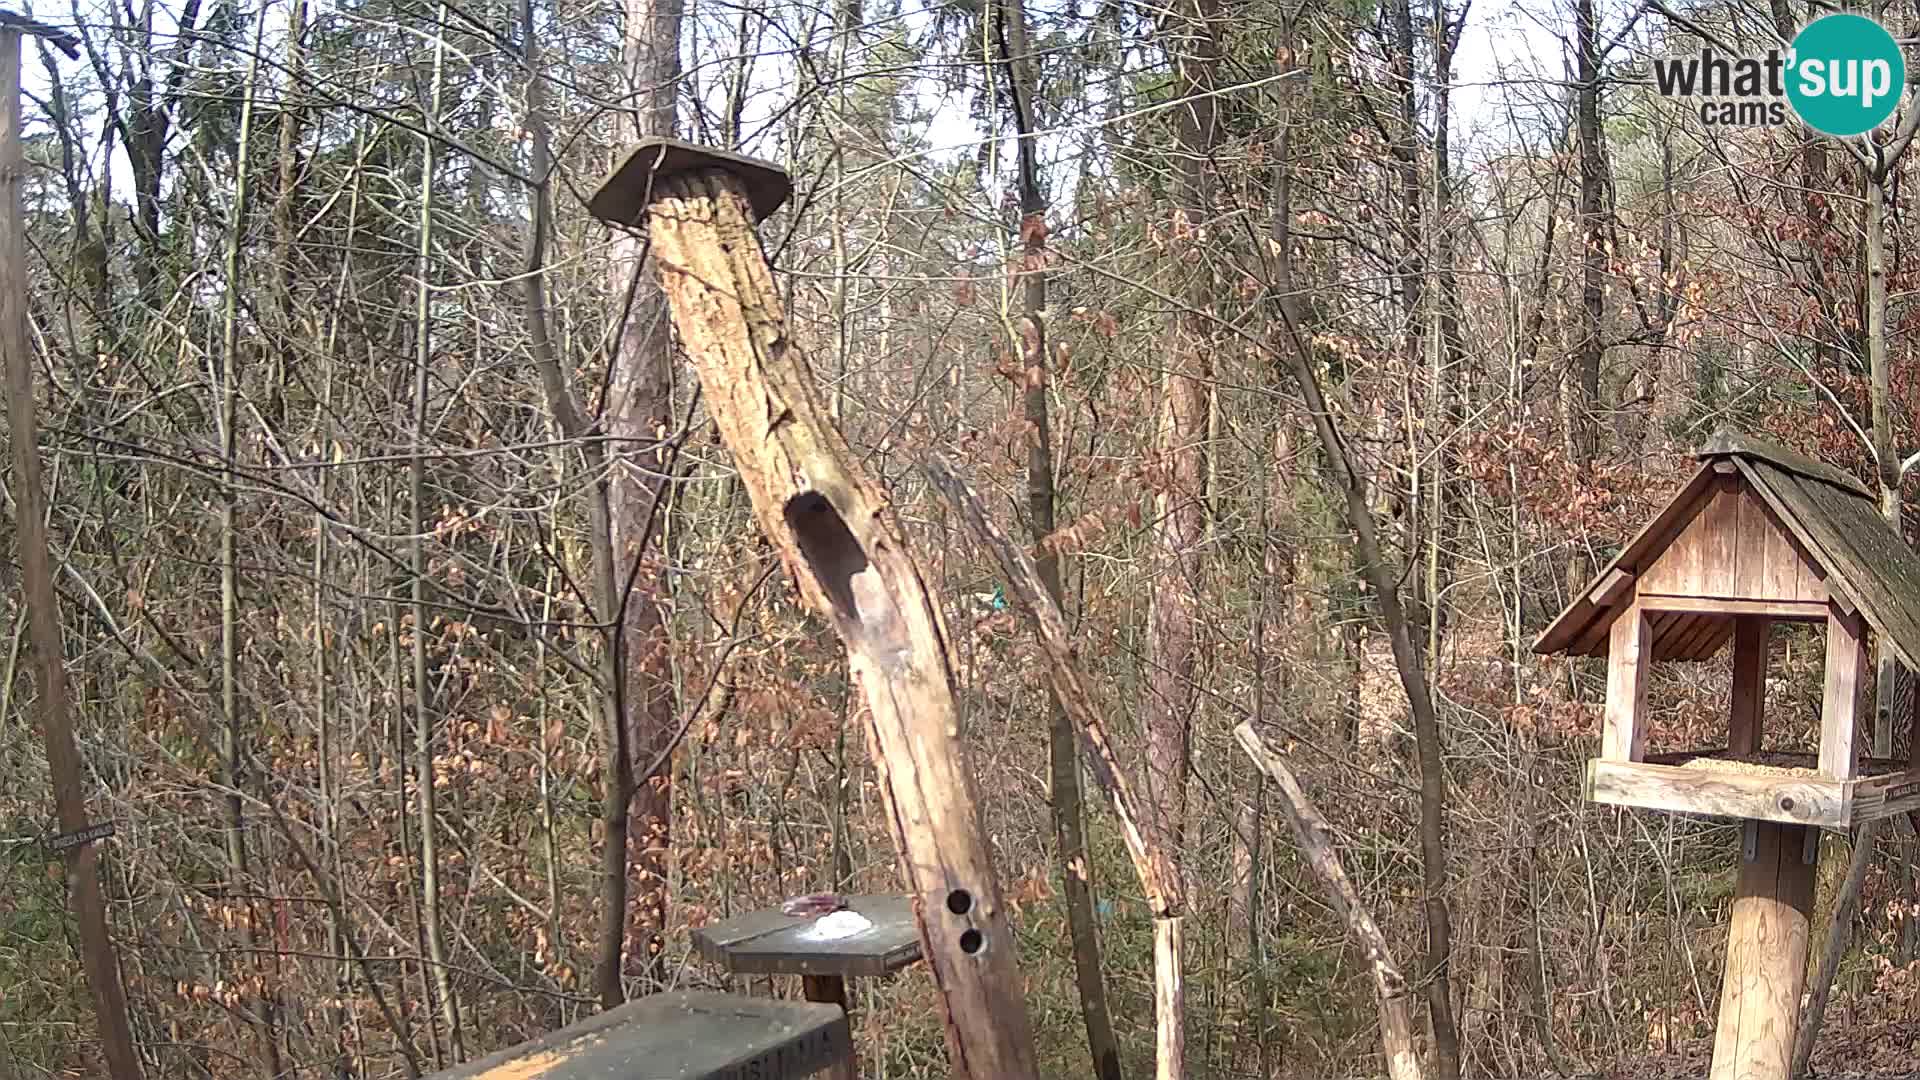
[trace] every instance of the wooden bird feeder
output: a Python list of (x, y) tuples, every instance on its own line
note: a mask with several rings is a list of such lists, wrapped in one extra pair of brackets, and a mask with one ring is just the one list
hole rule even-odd
[[(1712, 1080), (1787, 1080), (1802, 983), (1818, 829), (1846, 830), (1855, 824), (1920, 808), (1920, 756), (1898, 761), (1855, 753), (1862, 687), (1869, 681), (1868, 632), (1910, 670), (1920, 652), (1920, 560), (1878, 513), (1872, 491), (1840, 470), (1756, 440), (1722, 432), (1697, 454), (1702, 466), (1663, 510), (1550, 625), (1533, 646), (1538, 653), (1607, 657), (1608, 681), (1600, 753), (1586, 765), (1585, 796), (1592, 802), (1746, 821), (1713, 1065)], [(1726, 745), (1649, 755), (1648, 669), (1654, 661), (1707, 661), (1731, 642), (1733, 678)], [(1795, 753), (1765, 745), (1763, 708), (1769, 637), (1774, 622), (1825, 625), (1825, 674), (1817, 753)]]

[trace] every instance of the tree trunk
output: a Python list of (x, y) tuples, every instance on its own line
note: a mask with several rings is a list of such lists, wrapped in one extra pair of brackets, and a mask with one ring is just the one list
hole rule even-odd
[[(66, 677), (63, 637), (47, 529), (28, 329), (26, 229), (20, 189), (27, 171), (22, 145), (21, 32), (0, 29), (0, 203), (0, 348), (7, 378), (8, 429), (14, 466), (12, 488), (21, 583), (29, 626), (37, 693), (36, 710), (44, 739), (58, 821), (62, 833), (77, 833), (92, 824), (82, 789), (82, 765), (74, 735)], [(134, 1043), (99, 876), (99, 854), (93, 841), (70, 846), (64, 855), (83, 968), (92, 993), (108, 1074), (115, 1080), (140, 1080), (142, 1072)]]
[[(1589, 476), (1599, 449), (1598, 411), (1601, 403), (1601, 370), (1604, 348), (1603, 335), (1605, 252), (1603, 246), (1604, 165), (1601, 155), (1600, 97), (1597, 22), (1594, 0), (1575, 0), (1576, 98), (1576, 126), (1580, 168), (1579, 215), (1581, 250), (1580, 316), (1574, 346), (1575, 392), (1569, 417), (1576, 467)], [(1583, 581), (1586, 573), (1575, 564), (1570, 570)]]
[[(656, 275), (642, 263), (643, 241), (624, 231), (615, 240), (612, 272), (615, 295), (629, 298), (613, 356), (605, 428), (617, 455), (608, 481), (613, 549), (619, 591), (603, 615), (614, 620), (619, 667), (616, 685), (630, 771), (652, 764), (671, 747), (677, 718), (669, 634), (670, 586), (665, 570), (676, 533), (671, 489), (674, 355), (669, 312)], [(622, 948), (627, 972), (661, 984), (671, 854), (672, 766), (668, 760), (650, 776), (634, 774), (625, 813), (627, 915), (621, 940), (603, 941), (595, 979), (604, 1005), (618, 1004)], [(683, 0), (627, 0), (624, 56), (627, 84), (638, 106), (628, 117), (632, 138), (673, 135), (676, 124)]]
[[(418, 249), (416, 255), (415, 339), (412, 448), (409, 459), (411, 670), (417, 815), (420, 838), (420, 873), (427, 958), (432, 974), (433, 994), (441, 1022), (445, 1025), (452, 1063), (463, 1059), (459, 1013), (448, 968), (440, 896), (437, 802), (434, 757), (436, 709), (430, 699), (426, 644), (428, 632), (425, 538), (429, 531), (426, 502), (425, 467), (432, 341), (431, 279), (437, 139), (430, 135), (422, 137), (422, 163)], [(445, 33), (435, 33), (430, 107), (436, 120), (440, 115), (444, 89)], [(445, 26), (447, 8), (443, 2), (436, 25)]]
[[(1904, 538), (1900, 489), (1902, 476), (1893, 434), (1891, 378), (1888, 336), (1888, 283), (1886, 241), (1889, 176), (1866, 176), (1866, 267), (1867, 289), (1866, 329), (1871, 389), (1870, 396), (1873, 449), (1876, 462), (1881, 514), (1893, 529)], [(1893, 751), (1893, 707), (1895, 696), (1896, 661), (1892, 650), (1884, 647), (1877, 649), (1876, 697), (1871, 735), (1871, 755), (1891, 758)]]
[[(1046, 591), (1056, 605), (1064, 606), (1059, 555), (1039, 543), (1055, 529), (1054, 461), (1048, 396), (1050, 384), (1046, 327), (1043, 314), (1047, 304), (1045, 198), (1041, 188), (1036, 140), (1037, 63), (1030, 50), (1024, 0), (1007, 0), (999, 19), (1006, 36), (1002, 50), (1018, 135), (1019, 166), (1022, 311), (1019, 345), (1022, 353), (1024, 410), (1028, 422), (1027, 507), (1030, 534), (1041, 554), (1037, 567)], [(1073, 726), (1056, 693), (1049, 691), (1050, 810), (1082, 1018), (1097, 1080), (1122, 1080), (1121, 1058), (1108, 1007), (1093, 900), (1092, 868), (1086, 853), (1079, 763)]]
[(1398, 181), (1401, 206), (1401, 252), (1396, 275), (1402, 316), (1405, 321), (1403, 348), (1410, 369), (1414, 367), (1423, 339), (1420, 331), (1424, 272), (1422, 214), (1423, 197), (1418, 168), (1419, 136), (1415, 74), (1415, 36), (1413, 26), (1412, 0), (1390, 0), (1389, 13), (1393, 45), (1388, 64), (1397, 124), (1391, 150)]
[[(1213, 96), (1221, 50), (1216, 30), (1220, 0), (1182, 0), (1170, 49), (1174, 52), (1175, 94), (1183, 103), (1176, 113), (1177, 173), (1173, 257), (1186, 267), (1185, 311), (1173, 317), (1155, 445), (1167, 468), (1155, 497), (1146, 661), (1149, 673), (1142, 720), (1148, 743), (1148, 778), (1156, 843), (1169, 854), (1181, 851), (1184, 841), (1191, 726), (1199, 700), (1195, 691), (1197, 615), (1206, 521), (1206, 435), (1212, 325), (1204, 315), (1212, 298), (1206, 231), (1210, 204), (1206, 180), (1217, 136), (1217, 102)], [(1160, 1076), (1184, 1076), (1184, 986), (1175, 968), (1173, 983), (1155, 996)], [(1168, 952), (1179, 948), (1177, 932), (1155, 934), (1156, 972), (1169, 968)]]
[(1451, 373), (1464, 368), (1458, 288), (1453, 266), (1454, 254), (1450, 160), (1450, 117), (1451, 65), (1459, 27), (1464, 25), (1465, 3), (1457, 23), (1450, 22), (1447, 4), (1436, 0), (1430, 27), (1434, 57), (1431, 211), (1427, 218), (1429, 293), (1427, 333), (1429, 382), (1425, 425), (1428, 445), (1412, 448), (1429, 459), (1428, 493), (1423, 523), (1426, 566), (1421, 598), (1427, 623), (1425, 648), (1430, 663), (1439, 663), (1444, 610), (1442, 599), (1450, 569), (1445, 538), (1451, 435), (1455, 421)]
[[(601, 689), (599, 738), (602, 752), (600, 918), (594, 975), (594, 991), (603, 1008), (611, 1009), (625, 1001), (622, 958), (627, 926), (628, 814), (634, 767), (622, 705), (619, 612), (622, 593), (612, 548), (611, 478), (605, 440), (594, 438), (571, 392), (549, 322), (545, 272), (545, 245), (551, 226), (551, 152), (543, 79), (536, 74), (528, 79), (526, 122), (531, 148), (531, 218), (526, 238), (525, 299), (530, 348), (548, 411), (561, 436), (577, 445), (588, 482), (588, 542), (592, 575), (589, 593), (593, 621), (601, 627), (604, 642), (594, 674)], [(550, 782), (552, 746), (542, 737), (543, 842), (548, 870), (549, 917), (555, 920), (553, 940), (558, 941), (558, 870)], [(531, 73), (541, 70), (533, 0), (522, 0), (520, 14), (526, 67)], [(563, 484), (567, 481), (564, 455), (555, 467)], [(548, 704), (543, 690), (542, 713)]]
[(1198, 699), (1194, 689), (1196, 613), (1205, 523), (1207, 384), (1212, 374), (1207, 343), (1213, 327), (1203, 314), (1211, 299), (1206, 244), (1208, 162), (1216, 140), (1217, 106), (1212, 96), (1220, 52), (1214, 22), (1219, 17), (1218, 0), (1184, 0), (1174, 41), (1177, 93), (1184, 103), (1177, 112), (1177, 189), (1174, 228), (1174, 257), (1187, 266), (1183, 298), (1190, 310), (1174, 317), (1155, 444), (1168, 469), (1155, 498), (1153, 521), (1154, 579), (1151, 586), (1146, 664), (1150, 671), (1143, 726), (1148, 737), (1149, 783), (1158, 840), (1168, 851), (1180, 851), (1186, 812), (1186, 784), (1192, 715)]
[[(220, 429), (223, 463), (227, 471), (221, 486), (220, 537), (221, 597), (221, 697), (224, 716), (222, 749), (227, 781), (225, 844), (231, 898), (244, 898), (249, 916), (239, 924), (246, 953), (245, 966), (263, 965), (257, 929), (263, 910), (254, 899), (243, 810), (247, 749), (239, 698), (239, 583), (237, 549), (237, 435), (239, 391), (239, 270), (249, 208), (250, 151), (260, 40), (265, 11), (256, 20), (253, 54), (248, 64), (234, 154), (237, 164), (224, 262), (224, 290), (220, 350)], [(270, 1077), (282, 1073), (274, 996), (271, 992), (249, 997), (257, 1016), (253, 1024)]]

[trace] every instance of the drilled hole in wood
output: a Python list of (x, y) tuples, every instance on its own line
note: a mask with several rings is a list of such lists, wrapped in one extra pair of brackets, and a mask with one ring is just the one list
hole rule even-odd
[(961, 934), (959, 943), (963, 952), (969, 955), (976, 955), (984, 949), (986, 942), (983, 934), (977, 929), (969, 928)]
[(793, 534), (799, 551), (821, 584), (838, 617), (846, 623), (858, 625), (861, 616), (853, 585), (855, 576), (868, 569), (869, 563), (865, 552), (831, 502), (819, 492), (805, 492), (788, 499), (783, 514)]
[(965, 915), (972, 909), (972, 897), (966, 889), (956, 889), (949, 893), (946, 902), (949, 911), (956, 915)]

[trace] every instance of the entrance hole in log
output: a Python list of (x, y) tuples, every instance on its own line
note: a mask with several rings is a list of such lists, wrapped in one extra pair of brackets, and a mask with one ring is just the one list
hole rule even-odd
[(859, 539), (850, 530), (840, 512), (826, 496), (816, 491), (794, 495), (785, 505), (784, 516), (793, 533), (795, 545), (827, 597), (840, 632), (851, 652), (890, 677), (899, 675), (913, 663), (913, 645), (909, 629), (899, 611), (895, 597)]
[(834, 609), (835, 615), (848, 627), (862, 626), (862, 614), (855, 593), (854, 578), (869, 569), (868, 556), (833, 504), (822, 493), (811, 491), (792, 496), (786, 503), (784, 515), (800, 553), (813, 571)]
[(986, 940), (982, 932), (975, 928), (970, 928), (962, 932), (959, 943), (963, 952), (969, 955), (977, 955), (986, 947)]
[(966, 889), (956, 889), (949, 893), (947, 899), (947, 907), (954, 915), (965, 915), (972, 909), (972, 896)]

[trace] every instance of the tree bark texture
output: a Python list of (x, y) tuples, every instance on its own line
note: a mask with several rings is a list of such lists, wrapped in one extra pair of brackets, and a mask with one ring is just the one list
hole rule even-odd
[(1399, 299), (1405, 323), (1404, 348), (1408, 365), (1412, 368), (1422, 346), (1421, 326), (1424, 277), (1423, 197), (1418, 164), (1420, 138), (1415, 70), (1416, 58), (1412, 6), (1413, 0), (1390, 0), (1388, 8), (1393, 45), (1389, 63), (1395, 118), (1395, 134), (1391, 149), (1401, 205), (1400, 239), (1401, 249), (1396, 273)]
[(1584, 471), (1590, 469), (1598, 450), (1601, 363), (1604, 349), (1603, 337), (1605, 252), (1602, 245), (1604, 165), (1600, 146), (1598, 31), (1594, 0), (1575, 0), (1576, 100), (1576, 123), (1580, 171), (1581, 311), (1574, 348), (1576, 393), (1570, 415), (1576, 464)]

